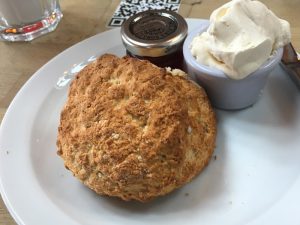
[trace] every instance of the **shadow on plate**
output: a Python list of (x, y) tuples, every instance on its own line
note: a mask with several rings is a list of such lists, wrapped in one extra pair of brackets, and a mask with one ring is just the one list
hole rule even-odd
[(258, 128), (283, 128), (288, 127), (294, 124), (299, 114), (299, 108), (300, 104), (299, 99), (299, 92), (297, 88), (288, 77), (282, 69), (278, 66), (272, 73), (269, 78), (265, 88), (262, 94), (256, 103), (252, 106), (242, 110), (236, 111), (220, 111), (221, 116), (234, 122), (238, 122), (241, 127), (252, 126)]

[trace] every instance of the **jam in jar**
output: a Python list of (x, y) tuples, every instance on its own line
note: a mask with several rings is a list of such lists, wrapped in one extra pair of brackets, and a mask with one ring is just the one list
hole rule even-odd
[(121, 35), (123, 43), (126, 49), (127, 55), (141, 59), (149, 60), (154, 64), (160, 67), (168, 67), (182, 69), (183, 67), (183, 56), (182, 49), (183, 43), (187, 35), (187, 24), (183, 17), (174, 12), (165, 10), (149, 10), (136, 14), (125, 21), (121, 28)]

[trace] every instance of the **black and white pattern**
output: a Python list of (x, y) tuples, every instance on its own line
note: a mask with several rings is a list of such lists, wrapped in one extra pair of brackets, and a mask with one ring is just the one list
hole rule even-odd
[(126, 19), (127, 19), (131, 16), (134, 15), (139, 12), (145, 11), (151, 9), (164, 9), (173, 11), (178, 12), (180, 5), (181, 0), (121, 0), (121, 1), (109, 23), (108, 22), (108, 27), (120, 27)]

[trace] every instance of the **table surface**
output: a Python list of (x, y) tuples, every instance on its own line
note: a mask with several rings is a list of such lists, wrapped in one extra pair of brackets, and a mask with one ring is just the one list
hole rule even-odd
[[(89, 37), (104, 31), (108, 29), (106, 25), (120, 1), (118, 0), (87, 0), (83, 1), (79, 0), (61, 0), (60, 3), (64, 16), (58, 27), (54, 32), (27, 43), (14, 43), (0, 42), (0, 121), (1, 121), (10, 103), (18, 91), (27, 80), (43, 65), (52, 58), (67, 48)], [(262, 0), (276, 15), (290, 22), (292, 35), (292, 42), (297, 51), (300, 52), (300, 20), (298, 16), (300, 7), (300, 0)], [(201, 18), (208, 19), (212, 10), (225, 3), (227, 0), (182, 0), (179, 12), (183, 17), (190, 18)], [(8, 212), (0, 196), (0, 225), (11, 225), (16, 224)]]

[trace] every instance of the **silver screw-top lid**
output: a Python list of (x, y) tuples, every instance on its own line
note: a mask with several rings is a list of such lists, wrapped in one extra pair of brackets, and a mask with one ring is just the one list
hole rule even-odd
[(121, 35), (123, 43), (128, 51), (134, 55), (143, 56), (157, 57), (167, 55), (176, 51), (181, 48), (183, 42), (186, 37), (188, 28), (186, 22), (183, 17), (176, 13), (171, 11), (163, 10), (149, 10), (137, 14), (131, 17), (125, 21), (121, 28)]

